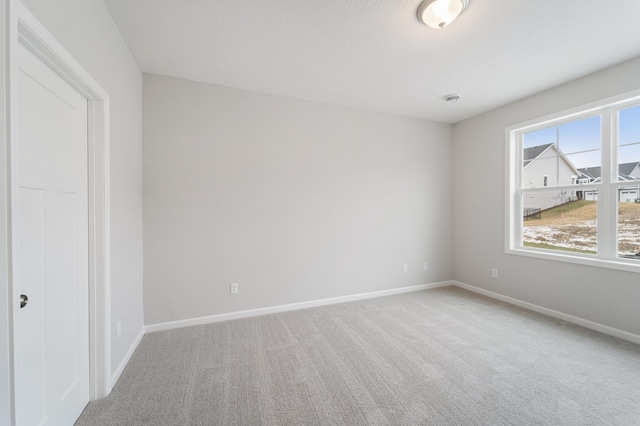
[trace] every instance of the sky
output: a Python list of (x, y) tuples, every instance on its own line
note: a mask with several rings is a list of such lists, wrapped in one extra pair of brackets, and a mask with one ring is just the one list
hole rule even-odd
[[(561, 125), (548, 128), (524, 134), (524, 148), (553, 143), (557, 143), (560, 149), (578, 169), (601, 165), (600, 154), (600, 116), (595, 116)], [(640, 106), (622, 109), (619, 114), (619, 125), (618, 164), (640, 161)]]

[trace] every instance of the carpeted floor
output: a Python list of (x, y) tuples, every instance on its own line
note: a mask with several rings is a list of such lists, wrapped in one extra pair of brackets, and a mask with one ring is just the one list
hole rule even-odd
[(451, 286), (445, 288), (147, 334), (109, 397), (89, 404), (79, 420), (77, 426), (134, 425), (567, 425), (640, 425), (640, 346), (496, 301)]

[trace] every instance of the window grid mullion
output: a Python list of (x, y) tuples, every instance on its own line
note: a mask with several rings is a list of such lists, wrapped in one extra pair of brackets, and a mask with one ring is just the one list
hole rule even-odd
[(612, 107), (609, 114), (611, 127), (610, 136), (611, 165), (612, 169), (611, 178), (612, 180), (610, 185), (611, 191), (611, 198), (610, 202), (612, 218), (611, 222), (609, 223), (611, 235), (612, 249), (611, 258), (617, 258), (618, 254), (618, 243), (619, 227), (618, 220), (619, 202), (618, 198), (619, 190), (617, 185), (619, 177), (618, 145), (619, 137), (619, 114), (620, 108), (614, 108)]
[(518, 133), (515, 140), (516, 152), (515, 158), (516, 160), (515, 166), (516, 170), (515, 174), (516, 182), (515, 200), (512, 201), (515, 207), (515, 214), (513, 218), (515, 222), (514, 227), (512, 230), (515, 239), (511, 241), (511, 245), (515, 247), (522, 247), (523, 235), (523, 218), (522, 189), (523, 185), (522, 176), (523, 152), (523, 137), (522, 133)]
[(612, 229), (612, 225), (615, 214), (613, 210), (615, 204), (612, 199), (613, 193), (611, 186), (613, 171), (612, 165), (614, 160), (612, 154), (612, 129), (611, 108), (603, 111), (601, 116), (602, 160), (602, 187), (601, 194), (599, 194), (598, 215), (597, 219), (598, 227), (597, 242), (598, 240), (598, 257), (605, 258), (611, 258), (615, 257), (615, 245), (616, 234), (615, 229)]

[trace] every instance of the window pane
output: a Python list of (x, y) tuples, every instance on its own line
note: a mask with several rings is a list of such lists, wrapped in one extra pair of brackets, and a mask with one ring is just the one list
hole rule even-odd
[(619, 145), (626, 145), (640, 142), (640, 106), (634, 106), (634, 107), (623, 109), (618, 112), (619, 128)]
[[(559, 139), (558, 146), (564, 154), (568, 154), (585, 151), (600, 151), (601, 147), (601, 133), (600, 116), (594, 116), (564, 124), (558, 127)], [(588, 166), (588, 164), (577, 164), (578, 168)]]
[(522, 196), (523, 216), (523, 246), (563, 251), (594, 254), (597, 252), (597, 190), (592, 188), (577, 188), (576, 191), (524, 192)]
[(618, 190), (618, 197), (619, 201), (618, 210), (618, 252), (619, 256), (627, 258), (634, 258), (640, 260), (640, 186), (631, 186), (627, 187), (620, 187)]
[(640, 180), (640, 106), (622, 109), (618, 114), (619, 126), (618, 155), (618, 181)]
[[(601, 144), (600, 115), (523, 134), (523, 163), (522, 188), (533, 188), (547, 186), (567, 185), (577, 183), (600, 182), (601, 158)], [(547, 184), (545, 185), (545, 175)]]

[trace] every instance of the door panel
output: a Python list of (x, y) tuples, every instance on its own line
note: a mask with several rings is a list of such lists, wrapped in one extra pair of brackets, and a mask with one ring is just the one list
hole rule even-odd
[(19, 310), (17, 318), (18, 324), (16, 370), (16, 414), (18, 425), (72, 425), (89, 401), (88, 255), (87, 142), (87, 100), (21, 44), (17, 52), (18, 73), (17, 78), (17, 186), (14, 202), (16, 206), (16, 289), (30, 298), (27, 306)]
[[(29, 369), (29, 374), (20, 374), (19, 383), (21, 390), (33, 393), (29, 406), (25, 406), (19, 413), (20, 424), (25, 425), (29, 424), (38, 425), (45, 416), (46, 411), (44, 406), (45, 386), (45, 339), (43, 326), (45, 322), (43, 298), (31, 296), (27, 306), (30, 312), (26, 315), (20, 315), (18, 326), (19, 356), (16, 361), (22, 370)], [(26, 294), (44, 294), (45, 288), (44, 268), (45, 258), (42, 248), (44, 244), (44, 219), (45, 193), (42, 189), (26, 188), (20, 188), (19, 192), (18, 215), (18, 232), (20, 236), (18, 250), (18, 256), (23, 267), (18, 270), (22, 284), (21, 291)], [(19, 398), (20, 402), (25, 398)]]

